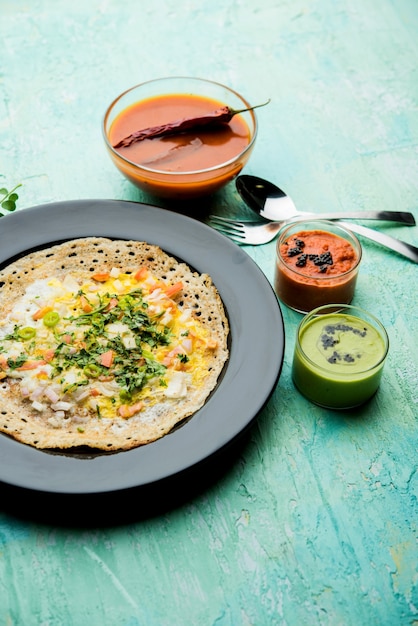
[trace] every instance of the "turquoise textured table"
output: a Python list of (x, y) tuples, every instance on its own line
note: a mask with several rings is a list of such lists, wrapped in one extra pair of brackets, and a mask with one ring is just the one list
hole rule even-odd
[[(158, 626), (199, 624), (207, 626), (321, 625), (330, 626), (418, 626), (417, 320), (417, 265), (363, 239), (364, 257), (354, 302), (375, 314), (388, 329), (391, 349), (379, 392), (366, 406), (344, 415), (311, 405), (294, 389), (289, 372), (299, 315), (282, 306), (286, 335), (285, 360), (277, 388), (250, 433), (248, 441), (219, 480), (194, 497), (160, 515), (109, 527), (65, 527), (36, 521), (36, 509), (22, 517), (10, 512), (0, 489), (0, 624), (6, 626)], [(105, 154), (100, 125), (107, 104), (122, 91), (138, 83), (163, 76), (188, 75), (212, 79), (234, 87), (254, 103), (271, 97), (271, 104), (258, 112), (260, 127), (255, 151), (244, 172), (268, 178), (286, 190), (302, 210), (394, 209), (412, 211), (418, 219), (418, 7), (415, 0), (311, 0), (158, 1), (74, 0), (1, 0), (0, 5), (0, 188), (20, 184), (17, 210), (52, 201), (94, 198), (155, 202), (122, 178)], [(196, 207), (196, 212), (215, 211), (222, 215), (243, 215), (246, 211), (233, 184)], [(275, 243), (246, 250), (272, 282)], [(384, 224), (384, 231), (418, 246), (417, 229)]]

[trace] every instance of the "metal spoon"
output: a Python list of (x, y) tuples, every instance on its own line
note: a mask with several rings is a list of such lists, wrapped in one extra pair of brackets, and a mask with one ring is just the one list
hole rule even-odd
[[(306, 216), (322, 219), (333, 219), (354, 217), (353, 212), (347, 213), (331, 213), (311, 214), (298, 211), (290, 197), (272, 183), (258, 177), (247, 175), (240, 175), (236, 181), (236, 186), (240, 195), (249, 208), (267, 220), (276, 222), (301, 220)], [(418, 248), (410, 244), (383, 233), (358, 224), (350, 224), (349, 228), (354, 232), (380, 244), (408, 258), (418, 264)], [(386, 211), (378, 212), (363, 211), (358, 214), (360, 219), (368, 215), (368, 219), (391, 220), (393, 213), (403, 223), (409, 225), (415, 225), (415, 218), (411, 213)], [(372, 213), (373, 217), (369, 218)]]
[[(236, 186), (239, 193), (248, 206), (262, 217), (270, 221), (286, 221), (295, 217), (313, 215), (306, 212), (302, 212), (297, 209), (290, 197), (285, 194), (282, 190), (272, 183), (259, 177), (248, 175), (240, 175), (236, 181)], [(366, 219), (390, 221), (398, 222), (407, 225), (416, 225), (415, 219), (412, 213), (397, 211), (352, 211), (321, 213), (317, 215), (318, 219)]]

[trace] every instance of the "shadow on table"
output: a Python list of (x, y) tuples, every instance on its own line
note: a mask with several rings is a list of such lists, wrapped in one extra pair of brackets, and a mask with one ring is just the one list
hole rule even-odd
[(253, 211), (247, 207), (239, 195), (235, 187), (235, 181), (231, 181), (226, 187), (212, 194), (212, 195), (194, 199), (180, 200), (160, 198), (139, 190), (132, 186), (129, 186), (128, 201), (142, 203), (178, 213), (191, 218), (204, 222), (211, 213), (219, 214), (230, 217), (248, 219), (257, 219)]
[(212, 456), (189, 469), (150, 485), (112, 492), (77, 494), (41, 492), (19, 487), (0, 482), (0, 512), (23, 521), (73, 528), (110, 527), (138, 522), (167, 513), (191, 501), (209, 489), (225, 476), (233, 467), (248, 441), (249, 433), (243, 433), (239, 438)]
[[(240, 434), (239, 438), (212, 456), (189, 469), (151, 485), (112, 492), (85, 494), (56, 493), (36, 491), (0, 482), (0, 512), (29, 522), (68, 527), (106, 527), (132, 523), (158, 516), (180, 507), (204, 493), (224, 477), (237, 461), (238, 455), (246, 445), (248, 432)], [(212, 212), (225, 211), (230, 215), (238, 212), (241, 216), (246, 210), (235, 189), (235, 185), (231, 183), (227, 188), (208, 198), (184, 201), (174, 201), (162, 200), (133, 189), (130, 201), (154, 205), (202, 221)]]

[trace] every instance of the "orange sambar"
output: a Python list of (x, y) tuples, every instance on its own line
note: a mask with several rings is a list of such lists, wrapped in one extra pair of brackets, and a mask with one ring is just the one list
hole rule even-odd
[[(147, 168), (168, 172), (194, 172), (217, 166), (232, 159), (242, 152), (251, 141), (251, 133), (245, 121), (240, 115), (235, 115), (228, 124), (212, 125), (206, 129), (202, 127), (175, 135), (142, 140), (115, 150), (126, 159)], [(147, 128), (171, 123), (180, 119), (204, 116), (224, 106), (221, 102), (205, 97), (185, 94), (169, 94), (150, 98), (134, 103), (121, 112), (112, 123), (109, 133), (109, 141), (114, 146), (122, 139), (139, 130)]]

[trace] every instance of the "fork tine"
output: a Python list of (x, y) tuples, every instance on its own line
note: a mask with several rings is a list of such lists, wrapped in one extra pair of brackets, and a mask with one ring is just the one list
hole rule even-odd
[(234, 241), (241, 243), (245, 240), (245, 236), (244, 233), (240, 233), (239, 231), (230, 231), (222, 227), (215, 224), (208, 224), (218, 232), (226, 236)]
[(211, 214), (210, 216), (209, 214), (209, 219), (224, 224), (224, 223), (229, 224), (240, 224), (243, 222), (240, 220), (236, 220), (229, 218), (222, 217), (217, 215)]
[(221, 230), (216, 226), (212, 227), (219, 233), (225, 237), (227, 237), (232, 241), (236, 243), (241, 244), (245, 243), (245, 238), (240, 236), (241, 235), (233, 235), (232, 233), (228, 233), (223, 230)]
[(215, 216), (209, 216), (209, 221), (207, 222), (217, 230), (227, 233), (229, 235), (244, 236), (244, 227), (241, 223), (228, 220), (228, 219)]
[(269, 223), (263, 224), (251, 222), (241, 222), (218, 216), (209, 216), (207, 223), (218, 231), (227, 236), (231, 239), (240, 244), (257, 245), (261, 245), (269, 242), (273, 240), (281, 227), (281, 223)]
[(211, 221), (218, 223), (222, 225), (234, 226), (238, 228), (244, 228), (247, 226), (252, 226), (261, 225), (266, 222), (257, 220), (235, 219), (227, 218), (212, 214), (207, 218)]

